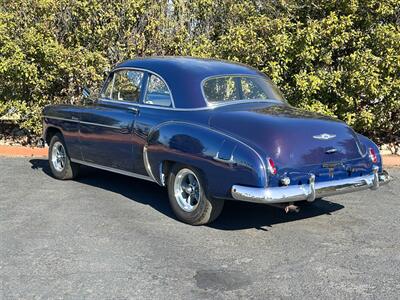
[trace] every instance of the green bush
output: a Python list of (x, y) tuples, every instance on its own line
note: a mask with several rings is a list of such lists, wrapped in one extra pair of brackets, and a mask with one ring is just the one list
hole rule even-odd
[(43, 106), (52, 103), (77, 103), (80, 99), (81, 87), (85, 85), (98, 89), (104, 79), (105, 74), (117, 63), (129, 58), (154, 55), (185, 55), (222, 58), (249, 64), (268, 74), (282, 89), (290, 103), (296, 106), (338, 117), (379, 143), (400, 143), (400, 2), (396, 0), (314, 1), (301, 0), (273, 1), (194, 0), (190, 1), (102, 0), (3, 0), (0, 5), (0, 114), (13, 113), (21, 126), (36, 135), (41, 132), (40, 111)]

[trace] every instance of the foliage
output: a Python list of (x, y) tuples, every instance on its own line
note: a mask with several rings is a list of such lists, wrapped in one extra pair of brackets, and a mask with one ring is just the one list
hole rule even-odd
[(194, 0), (190, 1), (120, 0), (111, 1), (97, 0), (2, 0), (0, 7), (0, 112), (18, 111), (21, 126), (36, 134), (41, 130), (40, 111), (43, 106), (50, 103), (78, 103), (81, 87), (87, 85), (98, 89), (104, 79), (105, 73), (117, 63), (132, 57), (156, 55), (187, 55), (205, 57), (217, 57), (249, 64), (268, 74), (282, 89), (289, 102), (296, 106), (338, 117), (379, 143), (400, 143), (400, 0), (325, 0), (321, 1), (299, 0), (258, 1), (254, 0)]

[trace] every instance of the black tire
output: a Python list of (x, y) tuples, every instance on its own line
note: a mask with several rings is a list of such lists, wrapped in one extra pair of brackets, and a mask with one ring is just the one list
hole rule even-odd
[[(183, 222), (193, 225), (202, 225), (210, 223), (218, 217), (222, 211), (224, 204), (224, 200), (209, 198), (204, 191), (205, 183), (200, 172), (194, 168), (186, 165), (175, 164), (172, 168), (169, 176), (167, 185), (170, 205), (177, 218)], [(199, 183), (198, 198), (200, 200), (196, 201), (196, 207), (191, 211), (185, 211), (182, 207), (179, 200), (175, 195), (175, 189), (174, 187), (177, 180), (177, 175), (188, 170), (192, 172)]]
[[(51, 171), (54, 177), (61, 180), (67, 180), (75, 178), (78, 174), (79, 170), (79, 164), (73, 163), (71, 162), (63, 137), (60, 133), (56, 133), (51, 139), (49, 146), (48, 159)], [(60, 165), (53, 161), (55, 156), (54, 152), (58, 150), (53, 151), (55, 147), (60, 148), (60, 144), (64, 150), (64, 156), (63, 163)], [(62, 169), (61, 167), (62, 164)]]

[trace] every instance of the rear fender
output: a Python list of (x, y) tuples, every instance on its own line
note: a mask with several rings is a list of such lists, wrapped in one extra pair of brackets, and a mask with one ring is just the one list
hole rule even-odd
[(231, 187), (235, 184), (239, 184), (250, 186), (264, 187), (266, 183), (265, 165), (258, 153), (250, 147), (243, 143), (221, 132), (200, 125), (182, 122), (165, 122), (150, 132), (144, 155), (147, 170), (154, 179), (160, 184), (165, 184), (162, 176), (168, 177), (163, 168), (165, 162), (170, 162), (188, 165), (196, 168), (201, 172), (206, 183), (206, 193), (212, 197), (221, 198), (231, 198)]
[(378, 162), (374, 165), (378, 165), (379, 169), (379, 172), (382, 172), (382, 160), (378, 146), (371, 140), (365, 136), (360, 134), (357, 134), (357, 136), (360, 142), (365, 148), (361, 150), (368, 160), (369, 160), (369, 154), (368, 149), (370, 148), (374, 149), (375, 152), (377, 156)]

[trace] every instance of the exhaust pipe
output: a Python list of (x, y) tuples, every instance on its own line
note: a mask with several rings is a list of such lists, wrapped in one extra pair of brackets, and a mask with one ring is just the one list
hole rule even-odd
[(300, 208), (292, 203), (288, 204), (290, 205), (287, 205), (284, 209), (286, 213), (293, 212), (294, 212), (298, 213), (300, 210)]
[(268, 205), (284, 209), (285, 212), (287, 213), (294, 212), (298, 213), (300, 210), (301, 209), (297, 206), (292, 203), (294, 202), (289, 202), (291, 203), (274, 203), (268, 204)]

